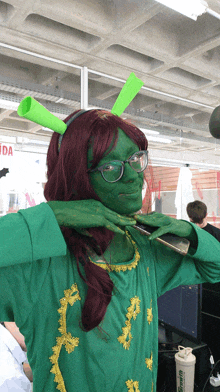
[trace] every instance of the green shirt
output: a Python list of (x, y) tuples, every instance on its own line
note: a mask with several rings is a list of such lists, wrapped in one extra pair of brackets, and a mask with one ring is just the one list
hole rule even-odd
[(198, 247), (193, 256), (188, 255), (184, 257), (155, 241), (149, 241), (133, 228), (129, 228), (129, 232), (136, 244), (140, 255), (139, 262), (136, 257), (128, 263), (118, 264), (110, 274), (115, 287), (112, 299), (100, 327), (85, 333), (80, 327), (80, 317), (86, 294), (86, 285), (79, 276), (74, 256), (67, 250), (63, 237), (51, 209), (46, 203), (0, 218), (0, 246), (1, 250), (0, 271), (0, 321), (15, 321), (25, 338), (28, 354), (28, 359), (33, 372), (35, 392), (54, 392), (58, 389), (62, 392), (156, 392), (158, 337), (157, 296), (180, 285), (201, 283), (207, 281), (214, 283), (220, 281), (220, 243), (208, 233), (193, 225), (198, 235)]

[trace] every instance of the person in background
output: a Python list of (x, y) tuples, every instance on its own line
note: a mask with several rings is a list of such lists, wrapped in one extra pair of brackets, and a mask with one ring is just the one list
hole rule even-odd
[(208, 217), (207, 208), (206, 204), (201, 201), (197, 200), (194, 201), (189, 203), (188, 202), (186, 210), (191, 222), (192, 222), (201, 228), (209, 233), (213, 236), (220, 242), (220, 229), (208, 223)]
[(31, 383), (33, 379), (31, 368), (27, 362), (27, 357), (25, 352), (27, 351), (24, 339), (24, 336), (20, 332), (18, 328), (14, 322), (6, 322), (0, 324), (0, 392), (31, 392), (32, 388)]

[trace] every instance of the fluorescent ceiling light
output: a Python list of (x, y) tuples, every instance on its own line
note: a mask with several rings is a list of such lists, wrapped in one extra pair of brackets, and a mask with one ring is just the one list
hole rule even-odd
[(57, 99), (58, 100), (54, 102), (59, 103), (63, 102), (63, 97), (62, 99), (61, 97)]
[(19, 103), (7, 100), (1, 99), (0, 100), (0, 108), (4, 109), (17, 111), (17, 109), (19, 105)]
[(172, 140), (164, 138), (153, 136), (149, 136), (145, 135), (147, 136), (147, 140), (150, 141), (161, 143), (168, 144), (172, 142)]
[(201, 15), (206, 12), (207, 12), (208, 6), (208, 5), (205, 1), (201, 0), (155, 0), (158, 2), (182, 14), (194, 20), (197, 20), (197, 17)]
[(45, 131), (53, 133), (54, 131), (46, 127), (42, 127), (42, 130)]
[(157, 131), (147, 129), (141, 128), (139, 128), (143, 133), (147, 135), (151, 134), (154, 135), (159, 134), (159, 132)]

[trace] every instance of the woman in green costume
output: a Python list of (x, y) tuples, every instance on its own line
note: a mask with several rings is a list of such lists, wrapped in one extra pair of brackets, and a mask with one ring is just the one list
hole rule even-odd
[[(0, 321), (15, 321), (25, 339), (29, 362), (33, 372), (34, 392), (94, 392), (156, 392), (158, 327), (157, 308), (157, 297), (179, 285), (200, 283), (208, 281), (212, 283), (220, 281), (220, 245), (216, 239), (192, 223), (181, 221), (156, 213), (145, 215), (138, 214), (142, 204), (143, 172), (147, 165), (147, 141), (143, 133), (133, 125), (106, 111), (92, 110), (70, 116), (71, 121), (63, 137), (53, 133), (48, 153), (48, 181), (45, 188), (45, 197), (49, 202), (0, 218), (0, 245), (1, 249), (0, 270)], [(185, 257), (153, 240), (158, 236), (168, 232), (190, 239), (191, 245)], [(132, 227), (138, 221), (158, 228), (149, 238), (143, 236)]]

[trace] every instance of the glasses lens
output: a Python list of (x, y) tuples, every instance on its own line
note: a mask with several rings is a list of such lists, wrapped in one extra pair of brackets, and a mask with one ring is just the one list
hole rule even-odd
[(148, 162), (148, 158), (147, 153), (146, 151), (140, 151), (136, 153), (129, 159), (129, 160), (131, 167), (137, 172), (141, 172), (145, 170), (147, 166)]
[(117, 181), (120, 177), (122, 172), (122, 165), (120, 162), (116, 161), (112, 161), (111, 163), (107, 164), (102, 168), (102, 172), (104, 177), (106, 180), (106, 181), (111, 182)]

